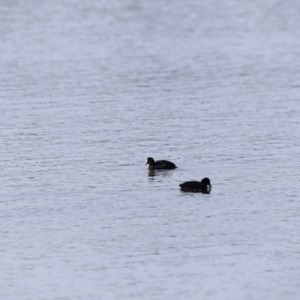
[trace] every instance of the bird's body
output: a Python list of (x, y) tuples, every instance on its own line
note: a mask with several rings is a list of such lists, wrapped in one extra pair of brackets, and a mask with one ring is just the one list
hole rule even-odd
[(174, 169), (178, 167), (173, 163), (169, 161), (165, 160), (161, 160), (155, 161), (152, 157), (148, 157), (145, 164), (149, 164), (148, 170), (157, 170), (170, 169)]
[(203, 193), (208, 194), (211, 192), (211, 188), (210, 179), (208, 178), (204, 178), (200, 181), (202, 182), (196, 181), (188, 181), (183, 183), (179, 185), (183, 191), (195, 192), (199, 192)]

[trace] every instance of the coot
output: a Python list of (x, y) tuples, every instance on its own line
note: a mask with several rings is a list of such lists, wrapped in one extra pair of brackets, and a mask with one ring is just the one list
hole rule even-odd
[(211, 191), (211, 187), (212, 189), (209, 178), (204, 178), (200, 181), (202, 182), (196, 181), (188, 181), (183, 183), (179, 185), (183, 191), (198, 192), (209, 194)]
[(170, 169), (174, 169), (178, 167), (173, 163), (169, 161), (165, 160), (161, 160), (155, 161), (152, 157), (148, 157), (145, 163), (145, 164), (149, 164), (149, 170), (153, 170)]

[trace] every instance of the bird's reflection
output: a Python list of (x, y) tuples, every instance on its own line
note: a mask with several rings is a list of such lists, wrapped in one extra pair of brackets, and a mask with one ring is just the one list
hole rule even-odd
[(148, 170), (148, 175), (149, 177), (153, 177), (157, 175), (155, 171), (154, 170), (150, 170), (149, 172)]
[(169, 177), (173, 174), (170, 173), (173, 173), (167, 170), (149, 170), (148, 173), (148, 177), (162, 176), (163, 177)]

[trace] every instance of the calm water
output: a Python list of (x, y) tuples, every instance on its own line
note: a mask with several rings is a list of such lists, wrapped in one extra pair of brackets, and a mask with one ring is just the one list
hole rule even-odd
[[(3, 1), (0, 7), (0, 96), (1, 100), (0, 245), (0, 299), (12, 300), (141, 299), (193, 299), (298, 300), (300, 296), (300, 204), (299, 200), (300, 70), (300, 5), (298, 1), (208, 1), (80, 1), (72, 0), (38, 1)], [(181, 193), (177, 184), (187, 180), (199, 180), (209, 176), (213, 186), (211, 195)], [(148, 156), (174, 161), (179, 168), (149, 176), (144, 161)]]

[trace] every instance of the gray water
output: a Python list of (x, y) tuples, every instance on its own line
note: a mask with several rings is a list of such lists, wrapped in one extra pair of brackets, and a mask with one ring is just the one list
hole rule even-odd
[[(300, 204), (299, 200), (300, 70), (300, 1), (269, 0), (265, 1), (169, 1), (130, 0), (100, 1), (59, 0), (47, 1), (3, 1), (0, 7), (0, 97), (1, 101), (0, 244), (0, 299), (10, 300), (91, 299), (208, 299), (247, 299), (298, 300), (300, 296)], [(208, 176), (212, 183), (212, 194), (181, 193), (178, 184), (188, 180), (199, 180)], [(171, 160), (178, 166), (177, 170), (157, 172), (150, 177), (144, 162), (148, 156)]]

